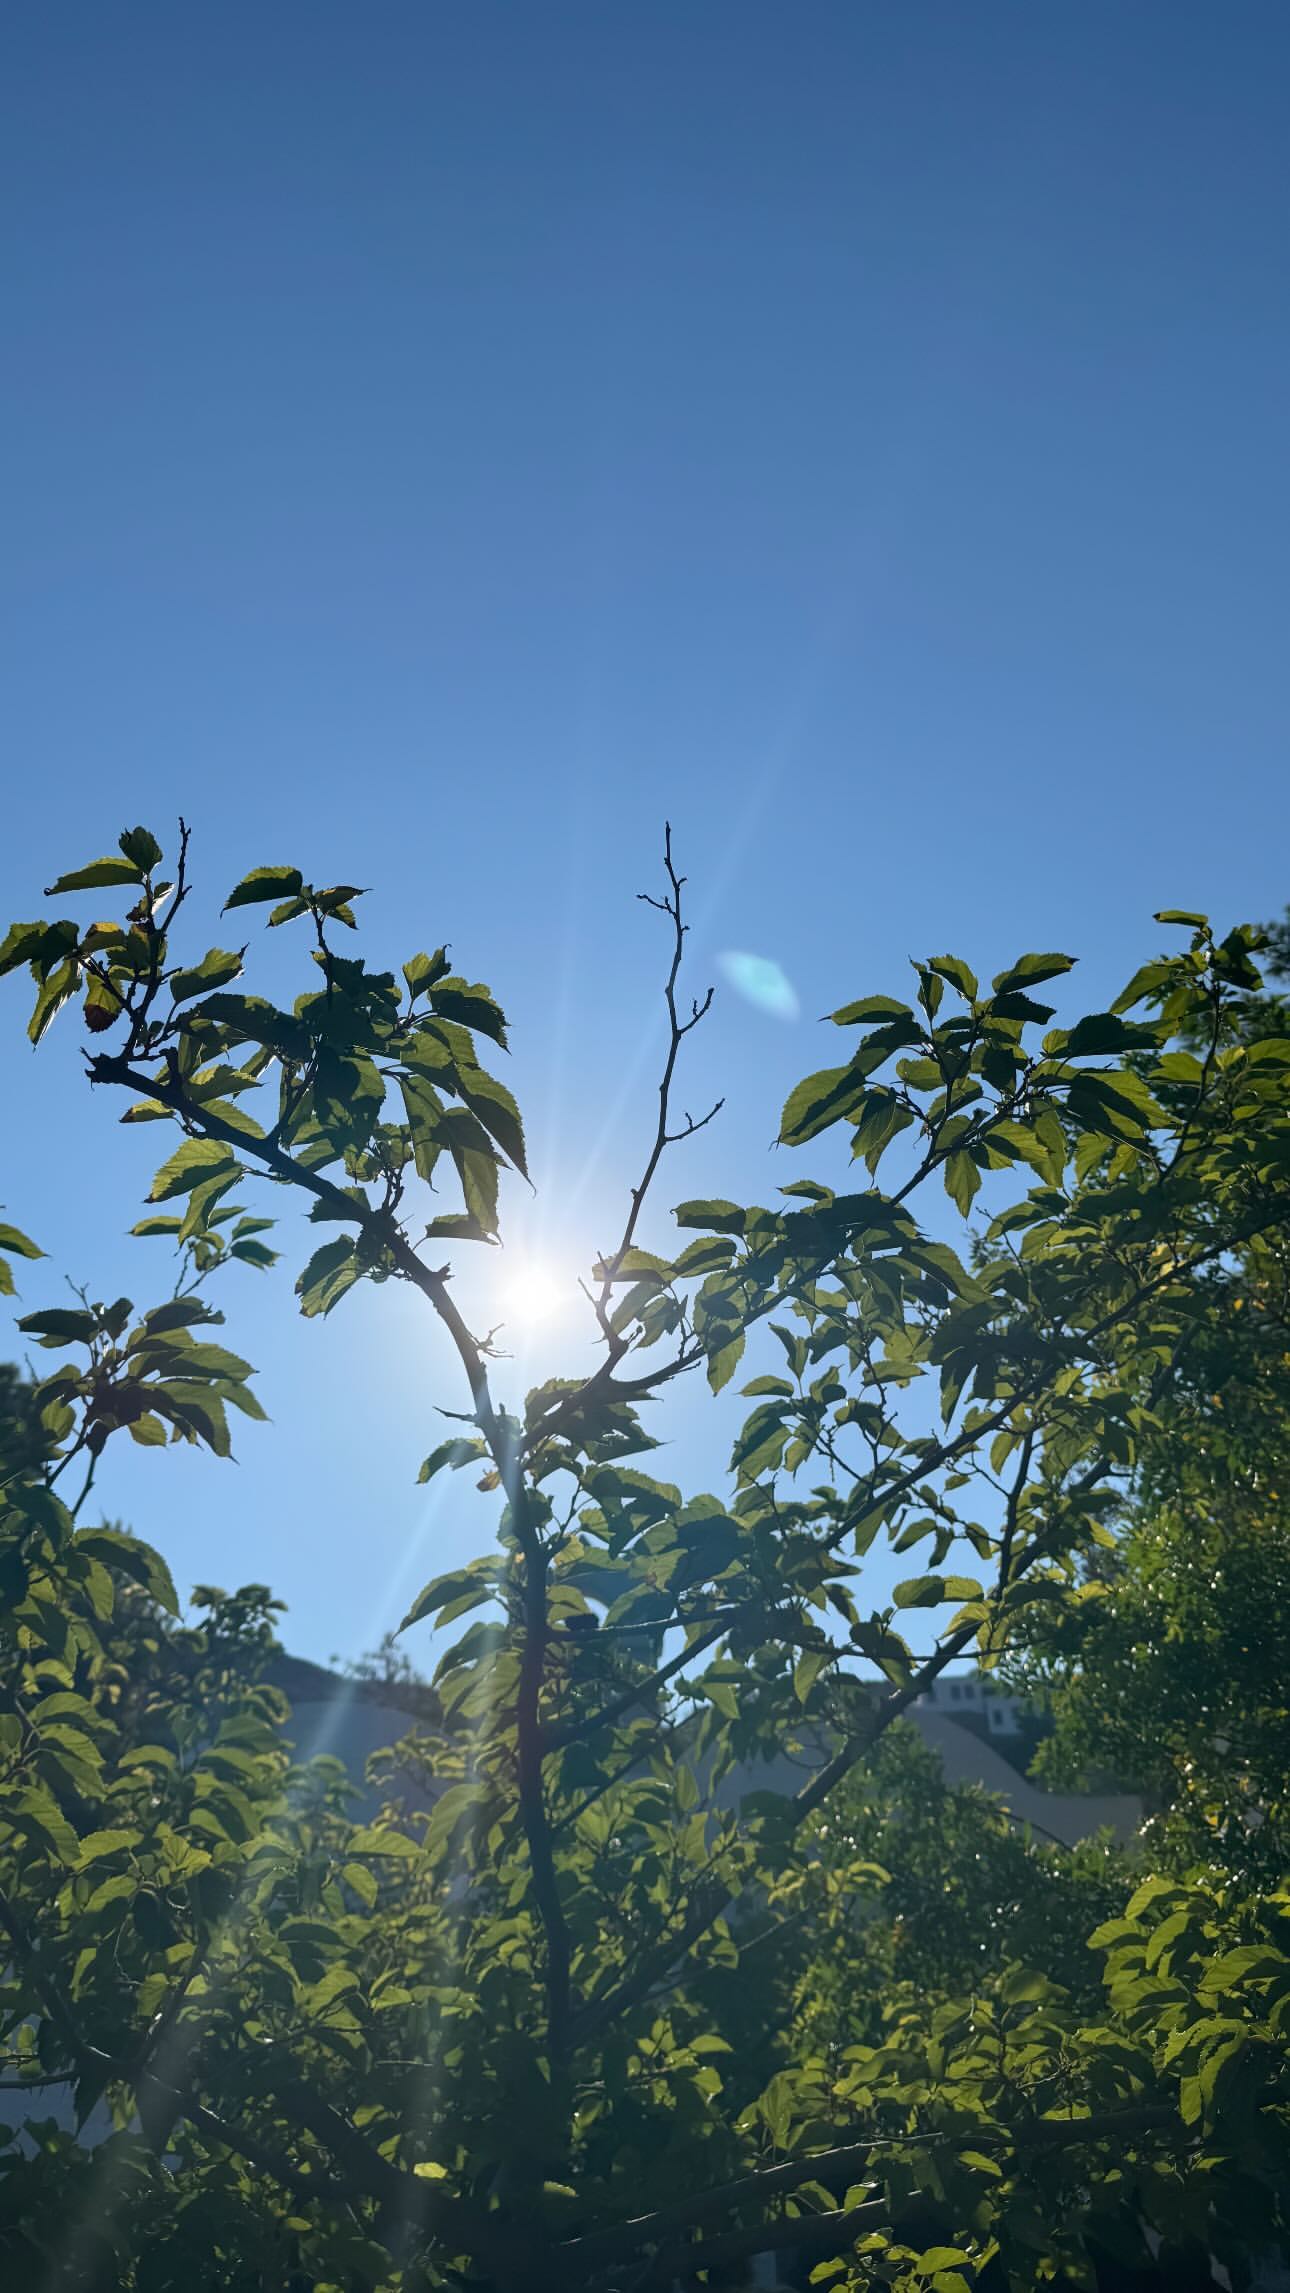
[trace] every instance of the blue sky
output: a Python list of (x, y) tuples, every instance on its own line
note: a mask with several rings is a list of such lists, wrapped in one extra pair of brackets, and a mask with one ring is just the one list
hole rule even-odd
[[(3, 30), (3, 715), (7, 786), (0, 905), (25, 916), (55, 872), (111, 847), (120, 826), (189, 815), (209, 922), (236, 876), (263, 859), (365, 884), (368, 952), (388, 962), (442, 938), (507, 1004), (540, 1192), (519, 1230), (560, 1274), (611, 1234), (648, 1125), (661, 939), (633, 892), (652, 881), (665, 814), (693, 880), (695, 985), (733, 948), (778, 961), (802, 1000), (798, 1023), (761, 1016), (726, 989), (693, 1053), (693, 1103), (725, 1092), (726, 1115), (666, 1173), (658, 1208), (704, 1189), (757, 1196), (800, 1171), (768, 1151), (787, 1084), (824, 1058), (814, 1016), (864, 989), (899, 990), (907, 955), (953, 949), (991, 971), (1025, 946), (1070, 946), (1091, 1007), (1155, 944), (1154, 907), (1198, 904), (1229, 920), (1276, 913), (1290, 896), (1287, 850), (1290, 19), (1279, 0), (968, 6), (850, 0), (450, 7), (437, 0), (105, 7), (10, 11)], [(247, 1428), (235, 1469), (180, 1452), (105, 1468), (105, 1501), (164, 1547), (181, 1583), (269, 1578), (291, 1603), (290, 1638), (313, 1656), (370, 1646), (423, 1578), (488, 1534), (486, 1500), (412, 1486), (456, 1384), (436, 1332), (390, 1290), (352, 1302), (323, 1330), (293, 1316), (289, 1278), (229, 1283), (229, 1337), (257, 1362), (274, 1432)], [(52, 1254), (26, 1277), (24, 1306), (50, 1300), (63, 1274), (145, 1297), (164, 1269), (126, 1238), (158, 1133), (119, 1132), (83, 1087), (71, 1021), (33, 1059), (11, 982), (0, 1043), (5, 1122), (0, 1197)], [(667, 1417), (676, 1474), (712, 1485), (728, 1424), (683, 1401)], [(571, 1326), (525, 1340), (542, 1373), (578, 1357)]]

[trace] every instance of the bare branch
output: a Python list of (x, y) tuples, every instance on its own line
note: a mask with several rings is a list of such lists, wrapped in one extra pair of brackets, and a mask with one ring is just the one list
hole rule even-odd
[(630, 1349), (630, 1339), (614, 1326), (611, 1310), (613, 1291), (634, 1243), (642, 1211), (666, 1148), (696, 1134), (713, 1120), (725, 1102), (721, 1099), (699, 1120), (686, 1113), (682, 1129), (670, 1129), (671, 1097), (681, 1044), (706, 1016), (713, 999), (713, 988), (692, 1002), (688, 1019), (678, 1012), (677, 987), (688, 929), (683, 913), (683, 890), (687, 879), (674, 866), (671, 825), (665, 822), (664, 863), (669, 888), (663, 899), (641, 892), (638, 899), (669, 919), (672, 926), (672, 953), (664, 990), (669, 1035), (658, 1089), (658, 1114), (654, 1133), (640, 1181), (631, 1189), (628, 1213), (616, 1249), (600, 1259), (600, 1284), (590, 1298), (607, 1351), (604, 1362), (578, 1390), (568, 1395), (531, 1429), (525, 1453), (571, 1426), (587, 1408), (603, 1400), (644, 1397), (701, 1358), (701, 1349), (683, 1347), (679, 1356), (651, 1376), (625, 1384), (614, 1383), (613, 1370)]

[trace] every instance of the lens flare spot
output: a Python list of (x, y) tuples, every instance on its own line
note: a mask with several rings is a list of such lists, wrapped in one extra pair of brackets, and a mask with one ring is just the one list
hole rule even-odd
[(748, 951), (724, 951), (718, 958), (718, 966), (724, 978), (741, 998), (768, 1016), (785, 1021), (795, 1021), (801, 1013), (798, 995), (781, 966), (771, 958)]

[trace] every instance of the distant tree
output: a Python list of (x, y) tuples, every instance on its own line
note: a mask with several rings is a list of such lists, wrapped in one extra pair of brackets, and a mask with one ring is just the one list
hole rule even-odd
[[(1275, 1227), (1241, 1242), (1197, 1281), (1189, 1323), (1140, 1443), (1138, 1468), (1113, 1545), (1085, 1561), (1086, 1589), (1103, 1596), (1037, 1619), (1027, 1652), (1014, 1655), (1015, 1683), (1044, 1695), (1055, 1725), (1036, 1762), (1040, 1776), (1065, 1786), (1123, 1784), (1146, 1792), (1151, 1846), (1179, 1871), (1201, 1862), (1266, 1885), (1290, 1872), (1290, 1686), (1283, 1654), (1290, 1643), (1290, 1242)], [(1245, 999), (1240, 1027), (1257, 1046), (1285, 1015), (1277, 998), (1258, 995)]]
[[(618, 1242), (592, 1271), (599, 1366), (531, 1392), (518, 1419), (493, 1397), (489, 1349), (459, 1310), (443, 1252), (496, 1240), (501, 1172), (526, 1168), (520, 1113), (486, 1058), (506, 1041), (500, 1007), (436, 952), (389, 974), (339, 952), (357, 894), (280, 867), (253, 870), (227, 900), (307, 939), (310, 984), (288, 1005), (243, 990), (244, 949), (178, 953), (191, 895), (185, 830), (168, 880), (157, 840), (139, 828), (49, 896), (120, 891), (120, 920), (15, 925), (0, 965), (35, 977), (34, 1040), (73, 1002), (89, 1032), (89, 1080), (172, 1129), (141, 1231), (177, 1251), (174, 1294), (141, 1314), (125, 1299), (25, 1312), (19, 1329), (55, 1359), (34, 1393), (43, 1446), (0, 1477), (0, 1932), (0, 2076), (23, 2093), (63, 2082), (82, 2113), (102, 2100), (118, 2129), (95, 2148), (35, 2116), (0, 2155), (0, 2259), (16, 2288), (557, 2291), (732, 2282), (759, 2251), (837, 2287), (1093, 2286), (1130, 2265), (1173, 2287), (1282, 2233), (1289, 2182), (1285, 2028), (1290, 1979), (1285, 1895), (1218, 1870), (1149, 1869), (1091, 1937), (1103, 1989), (1054, 1975), (1041, 1875), (981, 1813), (989, 1894), (1006, 1883), (1020, 1904), (1006, 1943), (980, 1900), (965, 1922), (988, 1961), (972, 1981), (928, 1915), (929, 1853), (902, 1838), (899, 1803), (928, 1805), (929, 1778), (910, 1765), (886, 1814), (866, 1809), (859, 1782), (909, 1705), (959, 1657), (994, 1668), (1032, 1623), (1109, 1597), (1085, 1563), (1106, 1551), (1224, 1268), (1278, 1248), (1290, 1218), (1285, 1036), (1251, 1039), (1255, 935), (1183, 915), (1184, 948), (1146, 963), (1114, 1007), (1059, 1030), (1036, 992), (1071, 959), (1028, 954), (982, 989), (961, 958), (918, 963), (914, 1003), (869, 994), (832, 1014), (855, 1048), (792, 1091), (780, 1123), (786, 1147), (840, 1134), (871, 1184), (792, 1179), (774, 1206), (685, 1202), (680, 1253), (647, 1251), (640, 1234), (663, 1155), (700, 1125), (673, 1115), (676, 1059), (707, 1004), (679, 1002), (683, 883), (666, 848), (667, 1042), (655, 1128)], [(83, 1515), (108, 1440), (230, 1448), (228, 1408), (260, 1417), (247, 1362), (222, 1344), (207, 1288), (229, 1262), (270, 1267), (269, 1220), (237, 1199), (252, 1179), (306, 1202), (324, 1234), (295, 1284), (306, 1317), (332, 1312), (357, 1281), (402, 1281), (425, 1301), (459, 1366), (458, 1420), (420, 1474), (469, 1469), (499, 1499), (496, 1546), (423, 1588), (403, 1624), (456, 1625), (434, 1677), (435, 1808), (350, 1821), (333, 1770), (292, 1770), (272, 1692), (243, 1660), (272, 1621), (257, 1594), (234, 1631), (213, 1606), (191, 1672), (132, 1703), (113, 1652), (124, 1600), (176, 1607), (165, 1563), (145, 1544)], [(724, 1494), (690, 1497), (646, 1471), (645, 1406), (680, 1375), (728, 1385), (756, 1333), (777, 1368), (753, 1376)], [(892, 1599), (863, 1600), (865, 1557), (880, 1537), (915, 1557)], [(728, 1792), (743, 1767), (790, 1750), (804, 1763), (794, 1792)], [(962, 1255), (946, 1241), (944, 1199), (967, 1222), (980, 1193), (983, 1225)], [(960, 1866), (967, 1849), (957, 1800), (934, 1819)], [(178, 1644), (161, 1631), (152, 1676), (163, 1683)], [(850, 1913), (872, 1899), (886, 1938)], [(421, 1190), (450, 1176), (458, 1206)]]

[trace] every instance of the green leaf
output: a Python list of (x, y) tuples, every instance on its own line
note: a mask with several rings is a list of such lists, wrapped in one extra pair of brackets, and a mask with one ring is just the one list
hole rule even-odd
[[(936, 1606), (951, 1598), (963, 1597), (949, 1589), (955, 1584), (966, 1583), (971, 1580), (948, 1579), (938, 1574), (924, 1574), (896, 1584), (892, 1595), (897, 1608)], [(972, 1584), (972, 1593), (979, 1593), (980, 1587)]]
[(1002, 2178), (1003, 2169), (997, 2161), (978, 2151), (967, 2150), (959, 2153), (959, 2163), (975, 2172), (984, 2174), (994, 2179)]
[(49, 1310), (20, 1318), (16, 1326), (25, 1334), (36, 1337), (42, 1344), (52, 1347), (76, 1343), (89, 1343), (98, 1328), (96, 1317), (86, 1310), (65, 1308)]
[(323, 1245), (311, 1257), (295, 1285), (305, 1317), (326, 1315), (358, 1278), (361, 1270), (357, 1259), (355, 1242), (350, 1236), (341, 1236)]
[(907, 1018), (911, 1015), (909, 1006), (889, 997), (877, 995), (863, 998), (848, 1004), (829, 1014), (832, 1023), (840, 1026), (867, 1025), (894, 1018)]
[(20, 1230), (0, 1220), (0, 1250), (9, 1251), (28, 1260), (40, 1259), (46, 1254)]
[(944, 1177), (946, 1190), (962, 1215), (967, 1216), (981, 1183), (981, 1175), (971, 1157), (966, 1151), (959, 1149), (949, 1155), (945, 1164)]
[(821, 1650), (809, 1650), (802, 1654), (795, 1666), (793, 1676), (794, 1692), (798, 1702), (804, 1705), (819, 1674), (829, 1661), (829, 1652)]
[(735, 1255), (735, 1243), (728, 1237), (714, 1235), (697, 1239), (681, 1252), (670, 1269), (670, 1278), (674, 1280), (704, 1276), (722, 1270), (730, 1265)]
[(405, 1860), (418, 1858), (422, 1852), (418, 1843), (406, 1834), (391, 1827), (372, 1826), (355, 1831), (345, 1843), (348, 1856), (391, 1857)]
[(78, 1843), (75, 1833), (50, 1792), (42, 1787), (16, 1789), (5, 1793), (3, 1801), (3, 1820), (11, 1826), (37, 1838), (65, 1865), (72, 1866), (77, 1861)]
[(782, 1112), (779, 1132), (780, 1144), (801, 1145), (857, 1108), (864, 1095), (864, 1076), (858, 1067), (848, 1066), (817, 1071), (800, 1082), (789, 1095)]
[(495, 1588), (490, 1575), (475, 1569), (466, 1568), (449, 1572), (429, 1581), (416, 1596), (398, 1627), (400, 1633), (421, 1620), (440, 1611), (451, 1609), (455, 1616), (494, 1597)]
[(1175, 979), (1176, 971), (1174, 963), (1168, 960), (1156, 959), (1140, 967), (1111, 1006), (1114, 1012), (1119, 1013), (1144, 1000), (1159, 1000)]
[(102, 1528), (77, 1531), (73, 1541), (76, 1549), (125, 1575), (138, 1584), (168, 1613), (175, 1616), (179, 1615), (179, 1605), (170, 1572), (163, 1558), (149, 1545), (123, 1531)]
[(140, 885), (144, 871), (129, 858), (108, 856), (63, 876), (46, 888), (46, 896), (53, 897), (81, 890), (104, 888), (126, 884)]
[(976, 976), (962, 959), (951, 955), (929, 959), (928, 968), (958, 989), (968, 1002), (975, 1002), (979, 991)]
[(144, 1315), (142, 1327), (151, 1338), (200, 1326), (219, 1325), (224, 1318), (203, 1301), (195, 1298), (176, 1298), (164, 1302), (161, 1306), (151, 1309)]
[(522, 1120), (514, 1097), (500, 1082), (477, 1067), (459, 1071), (458, 1088), (466, 1104), (524, 1178), (528, 1177)]
[(444, 1111), (444, 1103), (438, 1092), (418, 1074), (402, 1074), (399, 1079), (417, 1176), (430, 1183), (444, 1143), (440, 1128)]
[(441, 1126), (444, 1139), (451, 1153), (462, 1188), (466, 1213), (478, 1222), (490, 1238), (496, 1234), (499, 1172), (497, 1158), (486, 1133), (473, 1115), (464, 1107), (445, 1108)]
[(705, 1228), (720, 1233), (743, 1234), (747, 1212), (735, 1203), (720, 1198), (689, 1200), (675, 1207), (673, 1215), (681, 1228)]
[(1032, 953), (1023, 956), (1012, 966), (994, 977), (992, 984), (995, 995), (1005, 995), (1061, 975), (1072, 969), (1076, 959), (1059, 953)]
[(136, 1848), (140, 1843), (140, 1833), (136, 1830), (103, 1828), (92, 1832), (82, 1838), (76, 1860), (78, 1869), (84, 1869), (123, 1850)]
[(449, 962), (446, 948), (440, 947), (433, 956), (422, 952), (413, 957), (403, 966), (404, 976), (413, 995), (445, 978), (449, 971)]
[(260, 1270), (265, 1270), (276, 1263), (280, 1254), (255, 1238), (232, 1241), (229, 1252), (231, 1258)]
[(417, 1476), (418, 1484), (426, 1483), (438, 1472), (447, 1466), (456, 1469), (486, 1460), (488, 1453), (482, 1438), (454, 1438), (443, 1442), (423, 1461)]
[(387, 1085), (373, 1060), (364, 1054), (342, 1056), (324, 1047), (319, 1053), (314, 1075), (313, 1102), (315, 1115), (320, 1131), (338, 1151), (348, 1148), (361, 1150), (369, 1139), (382, 1110)]
[(504, 1015), (486, 986), (470, 983), (454, 974), (432, 983), (429, 992), (430, 1008), (436, 1015), (488, 1036), (502, 1047), (506, 1048), (506, 1024)]
[(1086, 1016), (1054, 1046), (1054, 1055), (1065, 1057), (1111, 1054), (1144, 1047), (1153, 1047), (1160, 1040), (1156, 1028), (1128, 1022), (1116, 1014), (1108, 1012)]
[(916, 1120), (913, 1111), (903, 1104), (895, 1092), (878, 1086), (866, 1094), (858, 1109), (859, 1119), (852, 1138), (852, 1155), (854, 1159), (863, 1160), (871, 1175), (875, 1175), (886, 1148)]
[(1208, 929), (1209, 919), (1204, 913), (1174, 909), (1155, 911), (1154, 920), (1159, 923), (1180, 925), (1198, 930)]
[(242, 1168), (228, 1146), (221, 1141), (205, 1139), (188, 1139), (182, 1144), (156, 1174), (148, 1199), (155, 1202), (172, 1198), (189, 1192), (199, 1184), (218, 1176), (228, 1176), (230, 1180), (240, 1174)]
[(168, 982), (173, 999), (177, 1003), (224, 986), (239, 975), (244, 967), (240, 952), (211, 948), (197, 966), (177, 971), (171, 975)]
[(118, 838), (119, 849), (144, 875), (158, 866), (163, 858), (162, 846), (147, 828), (139, 826), (125, 831)]
[(224, 905), (224, 912), (243, 906), (299, 897), (305, 887), (299, 869), (267, 866), (254, 869), (238, 883)]
[(745, 1336), (742, 1330), (736, 1332), (709, 1357), (707, 1371), (710, 1388), (715, 1395), (731, 1380), (745, 1349)]
[(79, 979), (75, 965), (68, 961), (51, 971), (41, 984), (28, 1028), (28, 1036), (33, 1044), (38, 1044), (59, 1010), (78, 991)]
[(1055, 1008), (1039, 1002), (1020, 992), (1011, 992), (994, 997), (989, 1006), (990, 1017), (1002, 1020), (1019, 1020), (1025, 1023), (1042, 1024), (1053, 1017)]

